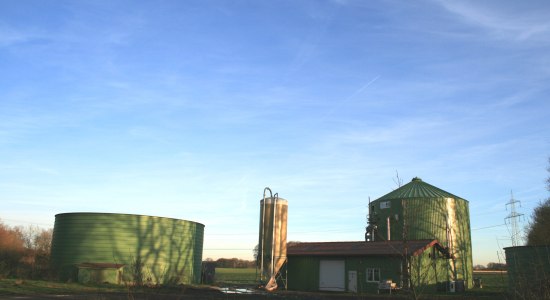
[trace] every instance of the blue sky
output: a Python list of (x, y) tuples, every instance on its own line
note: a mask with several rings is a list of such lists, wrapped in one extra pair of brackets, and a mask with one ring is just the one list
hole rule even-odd
[(56, 213), (83, 211), (130, 213), (189, 219), (206, 225), (204, 258), (235, 257), (251, 259), (258, 232), (259, 201), (266, 185), (289, 201), (289, 241), (363, 240), (369, 196), (373, 200), (393, 190), (396, 170), (406, 183), (414, 176), (470, 201), (474, 263), (498, 262), (497, 252), (510, 244), (508, 228), (503, 225), (511, 189), (522, 205), (519, 211), (528, 217), (538, 202), (549, 196), (544, 183), (550, 150), (550, 5), (545, 1), (337, 1), (5, 1), (0, 4), (0, 219), (7, 224), (52, 227)]

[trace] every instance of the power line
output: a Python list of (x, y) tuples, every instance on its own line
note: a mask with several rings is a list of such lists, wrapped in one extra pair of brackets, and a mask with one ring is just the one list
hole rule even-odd
[(506, 224), (498, 224), (500, 225), (495, 225), (483, 227), (477, 228), (472, 229), (472, 231), (476, 230), (480, 230), (485, 229), (498, 227), (502, 226), (506, 226)]
[(240, 235), (238, 236), (247, 235), (258, 235), (258, 232), (254, 232), (256, 233), (217, 233), (215, 234), (205, 233), (205, 235), (212, 236), (231, 236)]
[[(323, 230), (313, 231), (289, 231), (289, 233), (294, 234), (300, 234), (321, 233), (325, 233), (329, 232), (334, 233), (349, 232), (351, 233), (359, 229), (355, 227), (354, 228), (344, 229)], [(240, 235), (238, 236), (247, 235), (258, 235), (258, 232), (248, 232), (244, 233), (205, 233), (205, 235), (212, 236), (227, 236)]]
[(6, 221), (18, 223), (24, 223), (34, 225), (51, 226), (54, 224), (49, 224), (33, 222), (24, 220), (19, 220), (11, 219), (1, 218), (0, 216), (0, 222), (2, 221)]
[(229, 248), (210, 248), (208, 249), (204, 249), (202, 250), (215, 251), (253, 251), (253, 248), (241, 249), (236, 249), (238, 248), (233, 249)]

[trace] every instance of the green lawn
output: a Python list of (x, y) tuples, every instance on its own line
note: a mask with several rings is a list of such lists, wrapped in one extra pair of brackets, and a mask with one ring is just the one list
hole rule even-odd
[(496, 292), (505, 292), (507, 288), (508, 284), (508, 277), (507, 273), (503, 273), (493, 272), (495, 273), (487, 272), (482, 273), (480, 272), (474, 272), (474, 278), (481, 278), (484, 290), (488, 290)]
[(252, 284), (256, 283), (256, 268), (216, 268), (215, 278), (215, 282), (220, 284), (221, 283), (228, 284), (226, 283), (237, 284)]
[[(29, 295), (27, 296), (46, 294), (91, 294), (98, 293), (102, 294), (117, 293), (126, 293), (129, 289), (122, 285), (99, 284), (95, 285), (88, 285), (77, 283), (64, 283), (52, 281), (20, 280), (10, 279), (2, 279), (0, 282), (0, 295)], [(256, 269), (252, 268), (247, 269), (235, 268), (216, 268), (215, 283), (222, 285), (252, 285), (256, 284)], [(133, 287), (131, 291), (147, 293), (152, 292), (145, 288)], [(155, 288), (153, 292), (159, 291)]]
[(49, 281), (29, 280), (4, 279), (0, 281), (0, 295), (12, 294), (25, 295), (50, 294), (76, 294), (100, 292), (104, 293), (117, 292), (125, 292), (126, 290), (124, 286), (116, 285), (108, 285), (106, 284), (93, 286), (76, 283), (65, 283)]
[(482, 282), (482, 288), (476, 288), (470, 289), (464, 294), (471, 297), (483, 299), (504, 299), (507, 292), (508, 278), (506, 273), (488, 272), (474, 272), (474, 278), (481, 278)]
[[(43, 281), (4, 279), (0, 281), (0, 296), (5, 295), (22, 295), (29, 296), (58, 294), (71, 295), (91, 295), (92, 299), (126, 299), (128, 293), (140, 299), (152, 299), (161, 295), (175, 295), (182, 299), (194, 299), (205, 296), (209, 299), (226, 299), (227, 295), (208, 289), (195, 290), (189, 287), (145, 288), (130, 288), (123, 286), (103, 284), (97, 285), (85, 285), (77, 283), (66, 283)], [(471, 299), (498, 300), (505, 299), (508, 281), (507, 274), (491, 273), (477, 273), (473, 275), (482, 279), (483, 289), (475, 288), (462, 293), (454, 294), (448, 293), (426, 294), (420, 295), (425, 299), (451, 300), (456, 299)], [(256, 269), (216, 268), (216, 284), (220, 286), (250, 286), (256, 283)], [(281, 299), (316, 299), (321, 295), (330, 299), (330, 293), (306, 293), (281, 291)], [(335, 294), (334, 297), (352, 298), (358, 295), (348, 294)], [(405, 295), (392, 295), (392, 297), (401, 299)], [(242, 298), (250, 299), (243, 294)], [(233, 299), (241, 299), (235, 295)], [(379, 295), (382, 299), (386, 295)]]
[(182, 286), (184, 285), (170, 286), (134, 287), (121, 285), (101, 284), (92, 285), (76, 283), (65, 283), (49, 281), (26, 280), (12, 279), (0, 279), (0, 299), (44, 299), (57, 298), (60, 294), (65, 299), (100, 300), (108, 299), (119, 300), (148, 300), (152, 299), (167, 300), (200, 299), (227, 299), (226, 295), (217, 290), (198, 285), (194, 286)]

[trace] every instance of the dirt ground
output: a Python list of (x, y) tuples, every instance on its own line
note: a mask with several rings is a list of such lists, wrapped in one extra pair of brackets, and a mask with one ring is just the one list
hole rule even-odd
[[(280, 291), (269, 293), (261, 290), (245, 289), (240, 288), (236, 289), (222, 289), (211, 287), (213, 288), (186, 288), (179, 291), (169, 291), (127, 293), (114, 292), (108, 293), (67, 294), (19, 295), (0, 295), (0, 299), (4, 300), (39, 300), (64, 299), (87, 300), (156, 300), (201, 299), (223, 299), (227, 300), (232, 299), (278, 299), (331, 300), (344, 299), (348, 300), (353, 299), (390, 299), (386, 296), (368, 295), (361, 295), (334, 293), (312, 293), (302, 292)], [(403, 299), (394, 295), (393, 299)]]
[[(151, 288), (144, 290), (113, 291), (97, 290), (63, 294), (59, 293), (45, 293), (26, 291), (16, 291), (12, 294), (0, 291), (0, 300), (41, 300), (64, 299), (87, 300), (157, 300), (199, 299), (197, 300), (217, 299), (234, 300), (245, 299), (257, 299), (284, 300), (288, 299), (299, 300), (336, 300), (340, 299), (345, 300), (360, 299), (379, 300), (393, 300), (408, 299), (407, 295), (403, 294), (395, 294), (391, 295), (385, 294), (380, 295), (374, 294), (361, 295), (348, 293), (312, 292), (303, 292), (279, 290), (274, 292), (268, 292), (254, 288), (254, 286), (240, 286), (214, 287), (216, 286), (184, 286), (169, 288)], [(422, 295), (422, 299), (436, 299), (443, 300), (458, 299), (462, 300), (473, 299), (481, 299), (490, 300), (495, 299), (504, 300), (503, 294), (470, 295), (466, 294), (448, 295)]]

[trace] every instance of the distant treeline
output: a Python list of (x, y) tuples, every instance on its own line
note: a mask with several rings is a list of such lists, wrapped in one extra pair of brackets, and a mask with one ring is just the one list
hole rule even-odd
[(205, 263), (216, 264), (214, 265), (218, 268), (254, 268), (257, 266), (256, 265), (255, 261), (244, 260), (235, 258), (231, 258), (229, 259), (225, 258), (221, 258), (217, 260), (216, 261), (208, 259), (203, 263)]
[(474, 266), (474, 270), (481, 270), (494, 271), (492, 270), (499, 271), (503, 271), (507, 269), (507, 268), (506, 264), (502, 263), (497, 263), (491, 262), (486, 265), (488, 266), (480, 265), (476, 265)]

